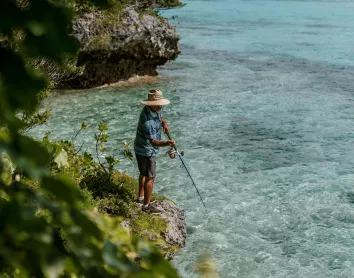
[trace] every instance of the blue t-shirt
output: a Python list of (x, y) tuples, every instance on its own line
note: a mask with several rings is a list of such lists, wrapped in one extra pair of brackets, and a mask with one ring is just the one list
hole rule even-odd
[(146, 106), (145, 106), (142, 111), (140, 115), (136, 133), (136, 137), (134, 143), (134, 150), (136, 155), (145, 156), (156, 156), (159, 150), (159, 148), (151, 145), (151, 140), (161, 140), (161, 130), (162, 128), (161, 113), (158, 113), (157, 116)]

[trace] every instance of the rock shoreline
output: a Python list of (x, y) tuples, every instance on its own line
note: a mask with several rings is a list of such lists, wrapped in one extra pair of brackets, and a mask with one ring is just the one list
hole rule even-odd
[(56, 89), (84, 89), (91, 88), (126, 80), (134, 76), (157, 76), (157, 67), (163, 65), (168, 61), (176, 59), (180, 51), (178, 42), (180, 37), (175, 33), (175, 28), (165, 19), (147, 14), (142, 15), (133, 9), (128, 8), (123, 11), (122, 18), (122, 22), (118, 25), (111, 26), (97, 23), (105, 20), (103, 13), (99, 12), (94, 12), (83, 14), (73, 22), (73, 36), (80, 42), (80, 51), (77, 66), (84, 66), (83, 74), (68, 80), (64, 80), (57, 84)]
[[(163, 212), (155, 216), (166, 220), (167, 224), (166, 230), (160, 231), (160, 235), (164, 240), (166, 242), (162, 243), (148, 228), (146, 231), (146, 235), (151, 242), (155, 242), (162, 252), (167, 260), (172, 260), (175, 254), (182, 248), (186, 247), (187, 233), (187, 226), (185, 218), (184, 210), (173, 202), (169, 200), (163, 200), (159, 201), (156, 201), (155, 205)], [(119, 224), (123, 228), (129, 233), (131, 233), (131, 226), (132, 224), (130, 220), (125, 220)]]
[[(182, 208), (172, 202), (167, 200), (164, 200), (157, 203), (157, 206), (164, 212), (159, 216), (166, 219), (168, 224), (166, 232), (163, 236), (165, 238), (166, 242), (172, 245), (176, 245), (180, 248), (184, 248), (186, 246), (187, 232), (187, 228), (184, 211)], [(170, 260), (173, 259), (174, 253), (165, 253), (165, 257)]]

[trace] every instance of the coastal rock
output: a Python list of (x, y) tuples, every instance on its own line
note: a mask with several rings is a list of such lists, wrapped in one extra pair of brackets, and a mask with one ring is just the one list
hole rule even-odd
[[(186, 243), (187, 233), (187, 227), (185, 219), (184, 210), (182, 209), (171, 201), (164, 200), (162, 201), (158, 201), (155, 205), (163, 212), (157, 216), (159, 216), (167, 221), (167, 227), (165, 231), (161, 232), (160, 236), (165, 240), (165, 243), (159, 244), (158, 245), (167, 260), (172, 260), (174, 256), (179, 249), (185, 247)], [(153, 242), (155, 240), (150, 238)]]
[(174, 29), (166, 19), (158, 18), (149, 14), (141, 15), (133, 9), (128, 8), (123, 11), (120, 22), (105, 18), (102, 12), (94, 12), (84, 14), (75, 20), (73, 24), (73, 35), (80, 43), (80, 52), (77, 65), (85, 67), (82, 75), (69, 80), (66, 80), (57, 85), (58, 88), (89, 88), (117, 82), (137, 75), (141, 76), (145, 75), (156, 76), (157, 74), (156, 68), (170, 60), (174, 60), (180, 52), (178, 42), (179, 38)]
[(164, 200), (156, 203), (158, 207), (164, 211), (160, 216), (168, 221), (168, 226), (165, 234), (164, 235), (165, 240), (170, 244), (177, 244), (181, 248), (185, 247), (186, 243), (187, 233), (187, 227), (185, 219), (184, 210), (172, 202), (170, 201)]

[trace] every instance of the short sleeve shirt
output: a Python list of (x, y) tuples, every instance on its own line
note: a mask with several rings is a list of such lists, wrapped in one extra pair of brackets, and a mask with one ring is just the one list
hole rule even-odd
[(134, 143), (134, 150), (136, 155), (151, 157), (149, 156), (156, 156), (160, 148), (152, 146), (151, 140), (161, 140), (161, 128), (162, 130), (161, 112), (156, 115), (146, 106), (145, 106), (142, 111), (140, 115), (136, 133), (136, 137)]

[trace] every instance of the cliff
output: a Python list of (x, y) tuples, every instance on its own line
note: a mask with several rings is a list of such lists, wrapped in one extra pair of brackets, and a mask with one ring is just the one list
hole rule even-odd
[(81, 14), (73, 23), (73, 36), (80, 42), (80, 52), (78, 58), (77, 66), (84, 66), (83, 74), (70, 79), (62, 80), (57, 86), (57, 88), (89, 88), (124, 80), (136, 75), (148, 75), (153, 76), (157, 75), (157, 67), (166, 63), (167, 61), (176, 59), (180, 51), (178, 43), (179, 38), (174, 29), (167, 20), (148, 13), (142, 14), (131, 8), (125, 8), (115, 19), (100, 11), (95, 11)]

